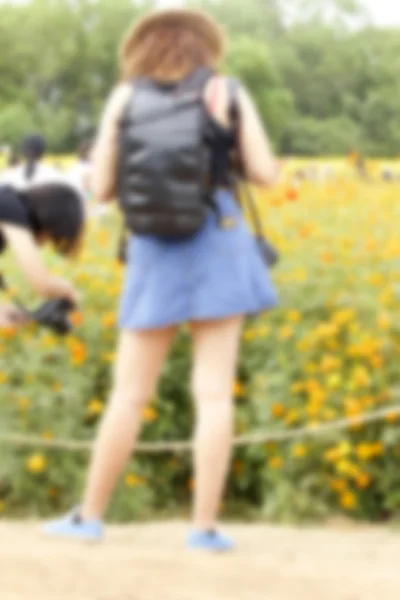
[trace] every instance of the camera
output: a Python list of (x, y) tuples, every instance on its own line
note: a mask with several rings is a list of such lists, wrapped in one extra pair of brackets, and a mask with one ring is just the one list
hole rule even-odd
[(37, 323), (52, 330), (55, 333), (59, 335), (66, 335), (73, 329), (73, 325), (69, 317), (69, 313), (74, 310), (75, 306), (69, 299), (54, 299), (44, 303), (35, 311), (31, 313), (31, 318)]

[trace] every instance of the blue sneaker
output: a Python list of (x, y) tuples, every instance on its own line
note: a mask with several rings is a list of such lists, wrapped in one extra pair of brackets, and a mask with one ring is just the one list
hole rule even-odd
[(187, 547), (192, 550), (202, 550), (220, 552), (233, 550), (235, 546), (234, 541), (217, 531), (206, 531), (194, 530), (189, 534), (187, 542)]
[(104, 526), (102, 521), (98, 520), (82, 520), (77, 509), (60, 519), (56, 520), (50, 522), (44, 526), (43, 531), (49, 535), (62, 538), (89, 541), (101, 541), (104, 534)]

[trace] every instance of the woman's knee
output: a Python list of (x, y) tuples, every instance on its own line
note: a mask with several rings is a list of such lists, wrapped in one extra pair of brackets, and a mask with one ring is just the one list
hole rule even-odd
[(143, 410), (150, 402), (154, 394), (149, 390), (132, 389), (127, 387), (115, 386), (111, 395), (111, 404), (114, 405), (121, 406), (135, 410)]
[(228, 384), (225, 382), (214, 382), (205, 380), (203, 381), (194, 381), (192, 384), (192, 392), (196, 402), (205, 403), (203, 402), (216, 403), (229, 402), (233, 400), (233, 395), (232, 391), (233, 385)]

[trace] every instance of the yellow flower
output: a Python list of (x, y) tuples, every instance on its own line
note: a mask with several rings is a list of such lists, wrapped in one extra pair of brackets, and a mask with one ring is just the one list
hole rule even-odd
[(292, 327), (285, 325), (279, 330), (279, 336), (281, 340), (286, 340), (292, 337), (294, 332), (293, 331)]
[(351, 418), (359, 416), (363, 412), (363, 408), (362, 404), (360, 400), (352, 397), (348, 397), (344, 399), (345, 413), (347, 418)]
[(343, 441), (335, 446), (327, 450), (324, 454), (324, 459), (328, 462), (334, 463), (348, 456), (351, 452), (351, 447), (348, 441)]
[(321, 361), (320, 366), (321, 371), (327, 373), (325, 372), (333, 371), (336, 369), (340, 368), (342, 363), (340, 359), (332, 355), (328, 354), (324, 355)]
[(372, 459), (383, 455), (384, 450), (382, 442), (376, 442), (374, 443), (360, 443), (356, 449), (356, 453), (359, 459), (366, 462)]
[(88, 405), (88, 413), (92, 416), (97, 416), (103, 413), (104, 409), (104, 404), (99, 399), (95, 398), (93, 399), (92, 399)]
[(3, 372), (0, 372), (0, 385), (6, 383), (8, 380), (8, 374)]
[(330, 389), (336, 389), (340, 387), (342, 382), (342, 378), (340, 374), (338, 373), (332, 373), (327, 379), (327, 384)]
[(368, 372), (366, 368), (362, 366), (359, 366), (354, 369), (352, 377), (352, 381), (354, 382), (357, 387), (368, 387), (370, 384), (370, 377)]
[(340, 325), (344, 325), (350, 322), (355, 318), (356, 314), (354, 310), (355, 309), (344, 309), (338, 311), (333, 314), (332, 319), (335, 324)]
[(254, 329), (249, 328), (244, 332), (243, 336), (246, 341), (251, 341), (257, 338), (257, 331)]
[(274, 456), (276, 457), (272, 457), (269, 461), (268, 464), (270, 468), (276, 470), (280, 469), (283, 465), (283, 460), (281, 457), (277, 456)]
[(353, 478), (357, 477), (359, 473), (359, 469), (352, 463), (345, 459), (341, 459), (336, 465), (336, 469), (339, 474), (348, 476), (349, 477)]
[(379, 328), (385, 331), (389, 330), (391, 326), (391, 321), (390, 316), (386, 313), (382, 313), (378, 316), (377, 320), (377, 324)]
[(50, 440), (54, 439), (54, 435), (52, 431), (48, 430), (47, 430), (42, 433), (42, 438), (45, 440), (50, 441)]
[(291, 425), (299, 421), (299, 414), (297, 410), (295, 409), (290, 409), (287, 413), (285, 418), (285, 422), (287, 425)]
[(290, 310), (288, 313), (288, 321), (295, 324), (300, 322), (302, 318), (300, 311), (296, 310)]
[(107, 328), (112, 328), (115, 326), (116, 322), (116, 316), (114, 312), (110, 312), (103, 316), (102, 321), (103, 326)]
[(386, 417), (386, 421), (389, 423), (394, 424), (398, 422), (399, 418), (399, 414), (396, 414), (394, 411), (393, 413), (389, 413)]
[(342, 507), (348, 510), (354, 510), (357, 506), (357, 499), (354, 493), (348, 491), (343, 493), (340, 497), (340, 503)]
[(29, 408), (31, 404), (31, 400), (29, 398), (23, 397), (19, 399), (18, 403), (18, 407), (21, 412), (26, 412)]
[(302, 458), (306, 456), (307, 452), (307, 448), (305, 445), (301, 444), (298, 444), (294, 446), (292, 450), (292, 456), (296, 458)]
[(0, 499), (0, 513), (4, 513), (6, 510), (7, 506), (5, 501)]
[(235, 381), (233, 385), (233, 393), (235, 397), (244, 397), (246, 394), (246, 390), (242, 383), (238, 381)]
[(132, 473), (128, 473), (125, 477), (124, 481), (126, 486), (131, 488), (139, 486), (144, 484), (145, 483), (145, 479)]
[(158, 418), (158, 414), (156, 410), (154, 408), (150, 407), (146, 407), (143, 412), (143, 417), (146, 422), (153, 422)]
[(318, 416), (320, 414), (321, 410), (321, 403), (311, 401), (307, 403), (306, 408), (307, 413), (309, 417), (314, 418)]
[(34, 474), (41, 474), (46, 470), (47, 466), (47, 461), (45, 457), (41, 454), (33, 454), (28, 458), (26, 462), (26, 466), (28, 471)]
[(317, 387), (310, 390), (310, 399), (313, 403), (321, 405), (322, 404), (326, 401), (328, 396), (326, 391), (324, 390), (320, 387)]

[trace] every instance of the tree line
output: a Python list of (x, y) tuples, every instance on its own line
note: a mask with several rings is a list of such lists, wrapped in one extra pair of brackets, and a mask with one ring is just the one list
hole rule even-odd
[[(201, 0), (187, 3), (203, 8), (214, 14), (225, 27), (230, 41), (225, 70), (241, 79), (253, 94), (277, 151), (286, 155), (337, 155), (355, 150), (368, 156), (395, 156), (400, 154), (400, 29), (382, 29), (372, 26), (358, 0)], [(130, 22), (154, 6), (154, 2), (145, 0), (33, 0), (22, 5), (0, 1), (0, 144), (15, 145), (26, 131), (39, 129), (46, 135), (53, 151), (72, 151), (82, 138), (94, 133), (100, 112), (108, 93), (118, 78), (116, 52), (121, 37)]]

